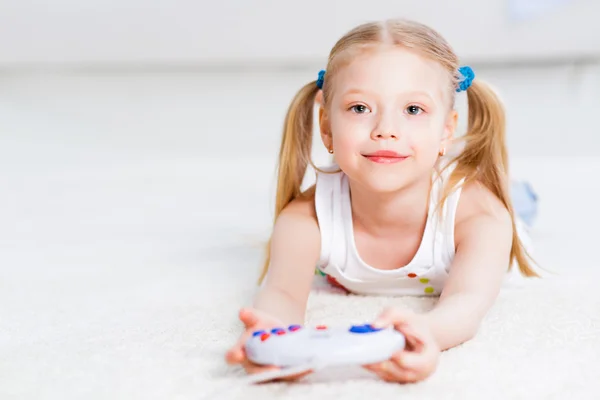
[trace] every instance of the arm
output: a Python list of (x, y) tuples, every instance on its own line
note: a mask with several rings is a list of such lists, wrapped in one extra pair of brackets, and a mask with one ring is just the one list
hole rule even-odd
[[(273, 369), (269, 366), (255, 365), (247, 359), (244, 348), (246, 341), (255, 330), (273, 328), (282, 324), (303, 323), (315, 267), (320, 254), (320, 233), (314, 209), (314, 203), (312, 195), (304, 198), (293, 200), (277, 218), (273, 231), (271, 245), (271, 264), (265, 280), (255, 299), (253, 308), (240, 310), (239, 317), (245, 328), (235, 345), (226, 352), (226, 359), (229, 364), (241, 364), (250, 373), (260, 373)], [(294, 379), (300, 376), (295, 376), (288, 379)]]
[(425, 379), (436, 370), (440, 352), (458, 345), (474, 337), (482, 320), (496, 299), (509, 264), (513, 236), (511, 216), (498, 199), (484, 187), (478, 184), (471, 184), (464, 187), (457, 213), (455, 227), (455, 240), (456, 252), (450, 274), (437, 304), (432, 310), (424, 314), (417, 314), (408, 310), (387, 308), (373, 324), (379, 327), (393, 326), (405, 335), (407, 345), (402, 351), (395, 353), (388, 361), (364, 366), (387, 380), (399, 382), (415, 382)]
[(254, 302), (254, 308), (263, 311), (287, 324), (292, 323), (302, 324), (304, 320), (307, 302), (314, 276), (314, 271), (320, 255), (320, 233), (314, 208), (314, 197), (307, 199), (296, 199), (285, 208), (277, 219), (273, 230), (271, 246), (271, 262), (267, 277)]
[(492, 194), (482, 187), (474, 186), (465, 190), (464, 204), (459, 205), (455, 229), (456, 253), (447, 283), (434, 309), (424, 315), (425, 320), (442, 351), (453, 347), (473, 338), (477, 331), (481, 322), (494, 302), (499, 292), (509, 264), (513, 233), (510, 214)]

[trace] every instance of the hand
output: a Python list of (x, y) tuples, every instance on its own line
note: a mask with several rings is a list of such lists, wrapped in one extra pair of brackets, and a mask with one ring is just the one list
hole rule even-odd
[(389, 360), (379, 363), (364, 365), (366, 369), (375, 373), (383, 379), (390, 382), (407, 383), (413, 383), (429, 377), (436, 369), (441, 351), (428, 325), (422, 316), (407, 310), (386, 309), (373, 323), (374, 327), (383, 328), (392, 326), (406, 337), (406, 348), (393, 354)]
[[(275, 327), (279, 327), (284, 325), (281, 321), (261, 311), (250, 308), (245, 308), (240, 311), (239, 316), (245, 327), (245, 331), (241, 335), (236, 343), (226, 354), (226, 360), (229, 365), (241, 364), (249, 374), (254, 374), (278, 370), (281, 368), (274, 366), (267, 366), (255, 364), (248, 360), (244, 350), (245, 343), (255, 330), (267, 330)], [(289, 381), (299, 379), (312, 372), (308, 371), (300, 374), (278, 378), (277, 380)]]

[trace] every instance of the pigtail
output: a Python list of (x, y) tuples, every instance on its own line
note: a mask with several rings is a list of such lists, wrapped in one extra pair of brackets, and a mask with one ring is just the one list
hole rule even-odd
[[(301, 187), (308, 165), (311, 161), (311, 154), (313, 130), (313, 118), (315, 97), (319, 90), (317, 82), (313, 81), (299, 90), (288, 109), (285, 119), (278, 163), (278, 174), (275, 207), (275, 221), (287, 205), (302, 194)], [(260, 284), (267, 273), (270, 262), (270, 255), (271, 239), (266, 246), (266, 258), (259, 279)]]
[[(467, 132), (464, 138), (465, 145), (462, 151), (455, 159), (456, 167), (452, 174), (448, 187), (452, 189), (460, 179), (465, 178), (465, 183), (476, 180), (485, 185), (491, 192), (497, 196), (510, 213), (513, 229), (513, 238), (509, 269), (515, 259), (522, 274), (529, 277), (535, 277), (539, 276), (533, 269), (529, 260), (528, 255), (518, 235), (515, 219), (515, 214), (510, 196), (510, 184), (509, 179), (508, 156), (506, 145), (506, 122), (504, 109), (498, 97), (488, 85), (479, 80), (473, 80), (467, 91), (468, 101), (468, 125)], [(447, 198), (447, 193), (443, 199)]]

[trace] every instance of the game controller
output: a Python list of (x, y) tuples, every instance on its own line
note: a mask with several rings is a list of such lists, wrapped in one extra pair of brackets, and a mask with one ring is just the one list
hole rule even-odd
[(345, 327), (329, 327), (322, 325), (311, 328), (298, 325), (292, 325), (286, 328), (278, 327), (268, 330), (260, 330), (253, 332), (253, 336), (246, 341), (245, 348), (247, 357), (251, 362), (260, 365), (281, 367), (284, 371), (279, 375), (284, 377), (287, 369), (300, 371), (329, 366), (352, 365), (364, 365), (388, 360), (395, 352), (403, 349), (405, 345), (405, 338), (401, 333), (391, 328), (375, 328), (368, 324)]

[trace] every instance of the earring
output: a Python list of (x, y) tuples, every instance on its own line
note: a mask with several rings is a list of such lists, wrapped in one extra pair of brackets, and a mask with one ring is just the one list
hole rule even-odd
[(442, 147), (439, 153), (440, 156), (444, 156), (446, 153), (446, 148), (444, 147)]
[(334, 152), (333, 148), (329, 148), (328, 151), (330, 154), (333, 154)]

